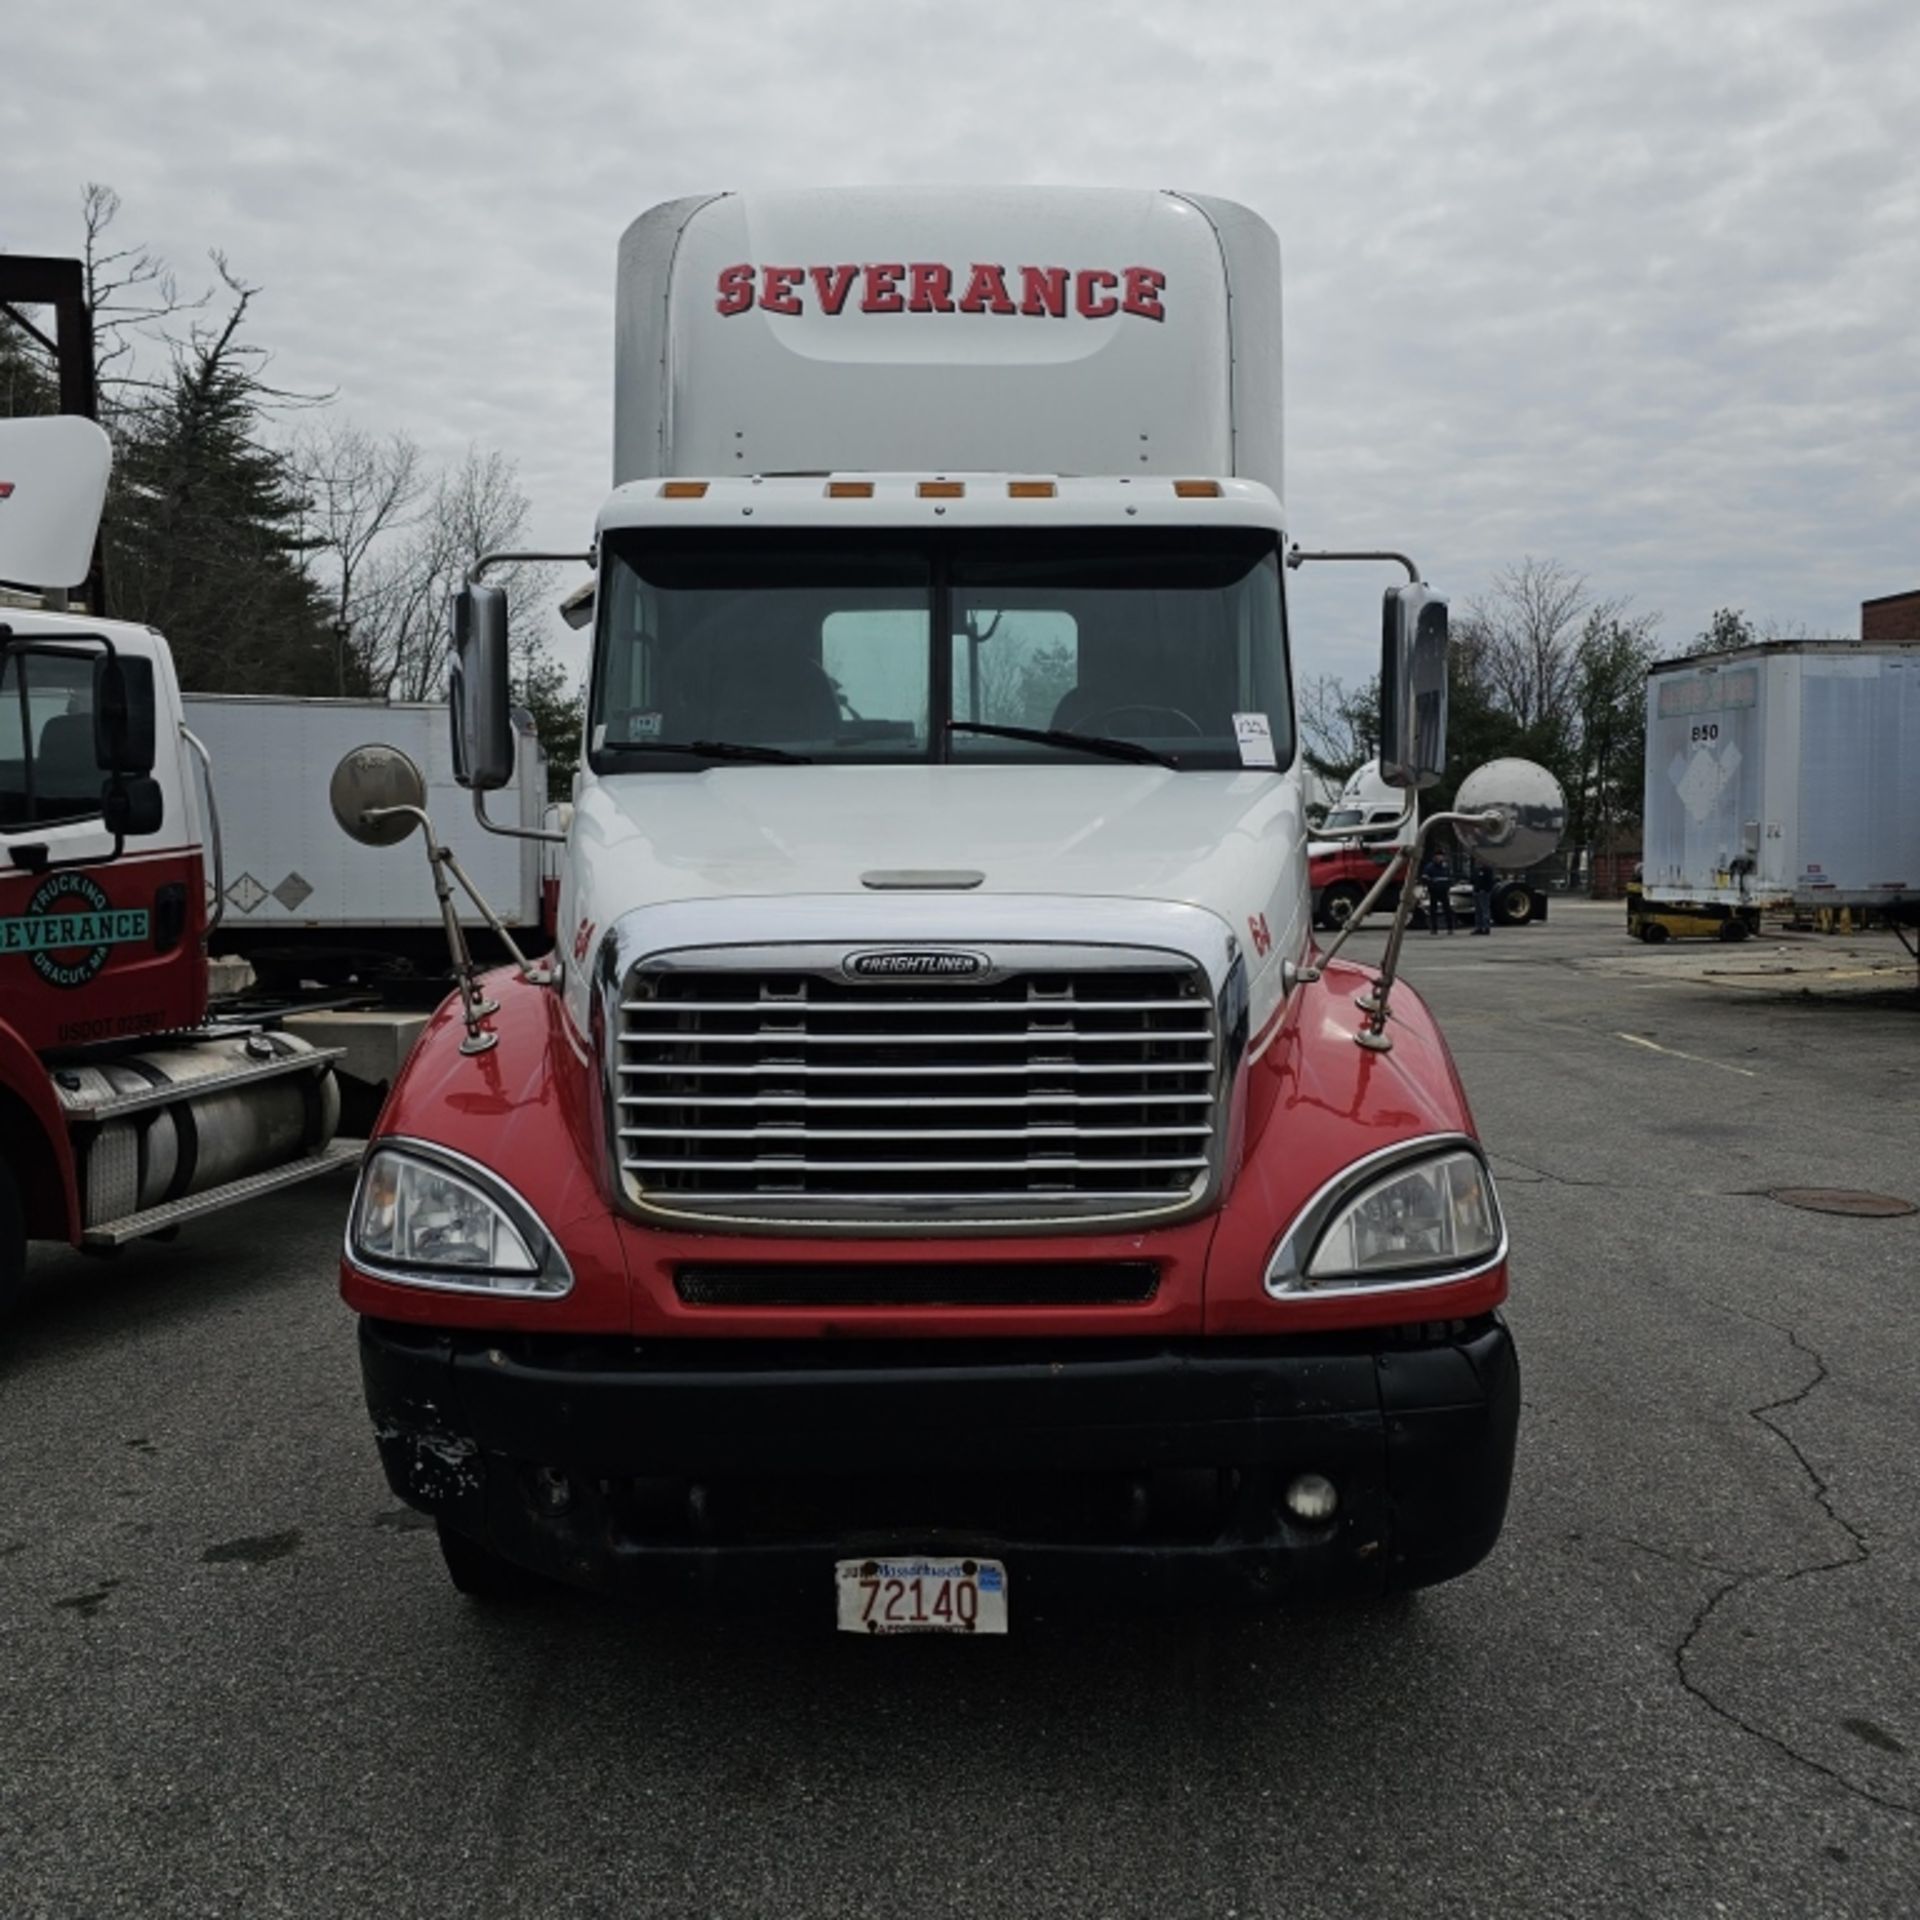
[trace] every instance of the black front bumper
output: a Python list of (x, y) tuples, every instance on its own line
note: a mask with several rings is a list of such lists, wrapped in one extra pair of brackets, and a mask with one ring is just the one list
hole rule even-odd
[[(729, 1570), (799, 1577), (827, 1595), (831, 1559), (867, 1553), (966, 1552), (1005, 1559), (1022, 1590), (1082, 1571), (1110, 1586), (1208, 1578), (1273, 1594), (1390, 1590), (1442, 1581), (1476, 1564), (1496, 1541), (1506, 1508), (1519, 1410), (1518, 1364), (1510, 1336), (1497, 1316), (1466, 1323), (1269, 1341), (781, 1342), (595, 1340), (444, 1332), (364, 1319), (360, 1334), (364, 1382), (387, 1476), (397, 1495), (519, 1564), (601, 1591), (715, 1579)], [(1284, 1506), (1286, 1486), (1303, 1472), (1330, 1479), (1340, 1499), (1332, 1520), (1303, 1525)]]

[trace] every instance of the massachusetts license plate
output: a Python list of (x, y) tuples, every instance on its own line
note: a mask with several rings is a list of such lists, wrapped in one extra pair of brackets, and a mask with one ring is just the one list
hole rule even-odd
[(844, 1560), (836, 1563), (837, 1625), (843, 1631), (864, 1634), (932, 1633), (937, 1632), (1004, 1634), (1008, 1631), (1006, 1571), (995, 1559), (910, 1558)]

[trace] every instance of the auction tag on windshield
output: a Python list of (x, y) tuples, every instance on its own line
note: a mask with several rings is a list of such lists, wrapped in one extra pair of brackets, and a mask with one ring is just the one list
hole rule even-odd
[(1002, 1562), (969, 1558), (916, 1557), (896, 1560), (845, 1560), (836, 1562), (837, 1626), (841, 1631), (873, 1635), (940, 1632), (996, 1634), (1007, 1633), (1007, 1580)]
[(1241, 763), (1245, 767), (1277, 768), (1277, 762), (1268, 715), (1264, 713), (1237, 713), (1233, 716)]

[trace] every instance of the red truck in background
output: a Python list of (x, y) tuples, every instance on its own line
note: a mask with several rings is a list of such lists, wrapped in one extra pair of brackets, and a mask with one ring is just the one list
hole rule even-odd
[[(1388, 785), (1381, 776), (1378, 759), (1356, 770), (1322, 823), (1321, 833), (1341, 837), (1312, 839), (1307, 850), (1314, 925), (1335, 933), (1345, 927), (1397, 854), (1413, 846), (1418, 823), (1405, 794)], [(1520, 926), (1547, 918), (1549, 896), (1525, 874), (1497, 874), (1490, 899), (1494, 925)], [(1471, 924), (1474, 911), (1470, 876), (1457, 865), (1450, 895), (1457, 919)], [(1399, 906), (1400, 888), (1396, 881), (1385, 889), (1373, 910), (1389, 915)], [(1422, 886), (1417, 904), (1423, 917), (1427, 906)]]

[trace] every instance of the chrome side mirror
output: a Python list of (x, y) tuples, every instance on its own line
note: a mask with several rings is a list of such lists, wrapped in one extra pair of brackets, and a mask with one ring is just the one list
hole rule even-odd
[(449, 692), (449, 708), (454, 776), (462, 787), (480, 792), (499, 790), (510, 782), (514, 770), (515, 746), (511, 714), (507, 598), (502, 588), (478, 584), (463, 587), (453, 600)]
[(329, 800), (336, 821), (351, 838), (364, 845), (383, 849), (401, 843), (425, 822), (426, 784), (419, 768), (406, 753), (381, 743), (354, 748), (339, 762), (330, 781)]
[(1389, 590), (1384, 597), (1380, 681), (1381, 728), (1380, 775), (1389, 787), (1425, 789), (1444, 776), (1446, 761), (1449, 627), (1447, 600), (1422, 584)]
[[(1454, 829), (1475, 858), (1494, 870), (1515, 871), (1535, 864), (1557, 850), (1566, 828), (1567, 803), (1559, 782), (1546, 768), (1529, 761), (1504, 757), (1486, 763), (1469, 774), (1458, 789), (1454, 804)], [(1461, 816), (1498, 815), (1497, 824), (1487, 826)]]

